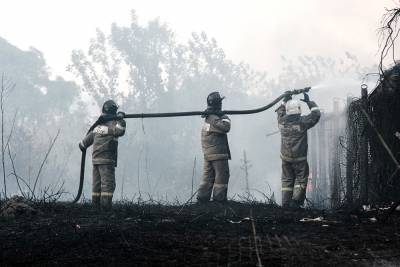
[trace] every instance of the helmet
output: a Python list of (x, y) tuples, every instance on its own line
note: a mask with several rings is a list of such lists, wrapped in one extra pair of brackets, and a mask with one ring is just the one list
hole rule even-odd
[(114, 102), (116, 101), (110, 100), (106, 100), (108, 101), (104, 102), (102, 109), (102, 113), (105, 114), (115, 115), (119, 106)]
[(208, 108), (218, 108), (220, 109), (222, 105), (222, 100), (226, 97), (220, 97), (222, 96), (218, 93), (220, 92), (211, 92), (207, 97), (207, 104)]
[(285, 108), (286, 106), (286, 114), (288, 115), (301, 114), (301, 104), (299, 100), (290, 100), (286, 103)]

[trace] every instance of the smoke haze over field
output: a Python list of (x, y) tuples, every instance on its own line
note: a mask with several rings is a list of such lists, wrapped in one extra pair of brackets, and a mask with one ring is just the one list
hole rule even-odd
[[(372, 74), (367, 80), (364, 74), (377, 72), (378, 52), (377, 29), (385, 7), (394, 6), (392, 1), (365, 0), (347, 1), (321, 1), (317, 0), (295, 1), (208, 1), (76, 1), (27, 1), (15, 0), (3, 3), (0, 26), (0, 53), (0, 70), (16, 83), (15, 96), (11, 94), (8, 109), (6, 133), (10, 128), (14, 107), (23, 107), (17, 118), (17, 124), (21, 129), (13, 142), (21, 176), (33, 179), (49, 141), (61, 129), (60, 135), (39, 182), (43, 185), (66, 180), (65, 189), (74, 194), (78, 184), (80, 154), (77, 145), (88, 127), (98, 114), (100, 105), (109, 98), (116, 99), (124, 111), (131, 113), (200, 110), (205, 109), (205, 98), (210, 91), (218, 90), (227, 97), (223, 109), (244, 109), (262, 106), (289, 89), (316, 86), (309, 95), (326, 111), (331, 111), (333, 99), (340, 98), (344, 104), (349, 93), (359, 97), (360, 85), (363, 81), (373, 88), (377, 80)], [(202, 166), (200, 139), (201, 117), (128, 120), (127, 133), (120, 141), (116, 196), (129, 198), (148, 194), (160, 199), (173, 200), (176, 196), (182, 201), (190, 197), (193, 169), (195, 190), (200, 181)], [(272, 191), (279, 197), (280, 182), (279, 135), (268, 135), (278, 130), (273, 108), (260, 114), (244, 116), (232, 116), (232, 131), (229, 136), (232, 151), (230, 197), (244, 192), (245, 185), (242, 159), (244, 150), (252, 166), (249, 171), (250, 187), (268, 194)], [(87, 159), (86, 171), (85, 196), (90, 195), (91, 174), (90, 159)], [(19, 192), (13, 179), (10, 183), (10, 192)]]
[(69, 64), (71, 50), (85, 47), (97, 27), (103, 30), (109, 30), (111, 23), (125, 24), (129, 23), (129, 11), (135, 9), (142, 24), (157, 17), (168, 23), (182, 41), (186, 40), (192, 32), (204, 31), (211, 37), (215, 37), (230, 59), (236, 62), (244, 61), (256, 69), (276, 75), (280, 72), (281, 57), (294, 58), (301, 55), (339, 57), (348, 51), (356, 56), (362, 65), (371, 65), (377, 63), (377, 29), (385, 7), (393, 7), (396, 3), (391, 0), (353, 0), (325, 1), (315, 0), (293, 1), (289, 0), (275, 1), (254, 0), (250, 1), (211, 0), (199, 1), (194, 0), (186, 1), (175, 0), (165, 1), (148, 0), (144, 1), (130, 1), (126, 0), (112, 1), (80, 1), (76, 0), (64, 1), (38, 0), (40, 1), (14, 0), (2, 2), (3, 14), (0, 18), (0, 36), (23, 49), (33, 46), (42, 51), (51, 69), (57, 74), (66, 75), (65, 66)]

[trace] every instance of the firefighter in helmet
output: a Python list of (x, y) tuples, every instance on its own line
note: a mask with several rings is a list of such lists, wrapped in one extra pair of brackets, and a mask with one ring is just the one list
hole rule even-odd
[(222, 100), (225, 98), (220, 96), (219, 92), (211, 92), (207, 98), (207, 107), (206, 111), (212, 112), (212, 114), (203, 116), (205, 119), (201, 134), (201, 141), (204, 158), (203, 179), (198, 190), (197, 198), (199, 202), (208, 202), (211, 198), (211, 194), (214, 201), (222, 202), (227, 200), (227, 195), (229, 176), (230, 177), (228, 160), (231, 159), (227, 135), (231, 127), (231, 122), (229, 118), (221, 112), (222, 106)]
[(301, 116), (301, 102), (292, 98), (288, 93), (281, 106), (276, 110), (278, 119), (278, 123), (281, 135), (281, 148), (282, 170), (282, 176), (281, 180), (282, 184), (282, 207), (289, 207), (298, 208), (303, 205), (305, 198), (309, 172), (309, 166), (307, 160), (308, 141), (307, 140), (307, 130), (313, 127), (319, 121), (321, 114), (318, 107), (314, 101), (310, 101), (308, 94), (304, 92), (304, 99), (300, 100), (306, 103), (311, 111), (309, 115)]
[(115, 168), (117, 165), (118, 143), (118, 138), (125, 134), (126, 123), (123, 119), (125, 115), (122, 111), (117, 113), (118, 105), (112, 100), (108, 100), (103, 105), (102, 110), (102, 114), (99, 119), (109, 116), (117, 116), (117, 119), (111, 120), (105, 120), (88, 133), (85, 137), (79, 144), (79, 146), (82, 151), (86, 150), (89, 146), (93, 145), (92, 159), (93, 167), (92, 204), (105, 210), (111, 209), (113, 195), (115, 188)]

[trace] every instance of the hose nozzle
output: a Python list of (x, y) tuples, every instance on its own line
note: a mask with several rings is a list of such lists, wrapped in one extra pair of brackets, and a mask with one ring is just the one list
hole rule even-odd
[(295, 95), (309, 92), (311, 89), (311, 87), (304, 87), (306, 88), (298, 89), (294, 89), (290, 91), (291, 93), (291, 95)]

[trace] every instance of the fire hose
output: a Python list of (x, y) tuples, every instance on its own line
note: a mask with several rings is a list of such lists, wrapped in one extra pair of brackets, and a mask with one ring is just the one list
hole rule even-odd
[[(306, 93), (310, 91), (311, 87), (306, 87), (302, 89), (296, 89), (287, 91), (265, 106), (258, 108), (254, 109), (242, 110), (224, 110), (217, 113), (214, 111), (196, 111), (180, 112), (158, 113), (146, 113), (128, 114), (124, 114), (124, 118), (151, 118), (172, 117), (195, 116), (199, 116), (215, 114), (242, 115), (258, 113), (262, 112), (269, 109), (286, 97), (299, 94)], [(85, 167), (86, 155), (86, 150), (83, 149), (81, 158), (80, 179), (78, 192), (76, 196), (73, 201), (73, 203), (78, 202), (81, 196), (83, 187)], [(107, 121), (117, 120), (122, 118), (115, 115), (109, 115), (101, 120), (97, 120), (89, 129), (88, 133), (94, 129), (98, 125)]]

